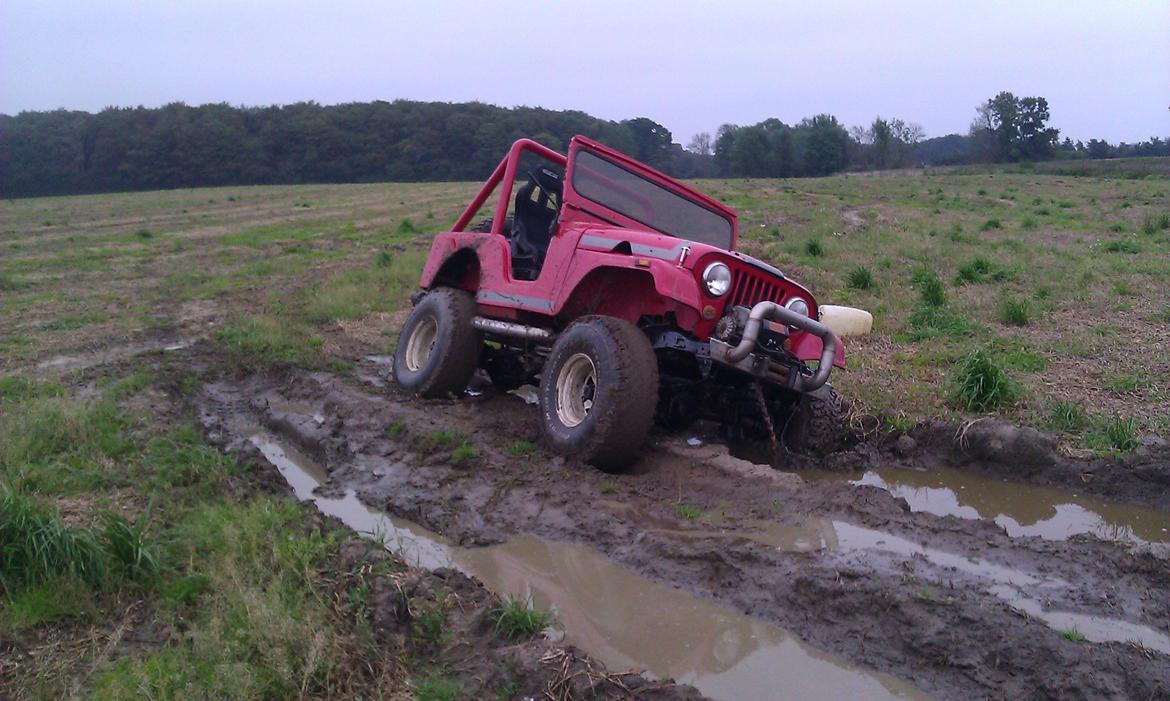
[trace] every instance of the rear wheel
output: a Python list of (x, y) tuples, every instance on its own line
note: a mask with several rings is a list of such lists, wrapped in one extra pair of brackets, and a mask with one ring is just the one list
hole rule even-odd
[(543, 369), (540, 388), (540, 404), (544, 434), (551, 448), (561, 454), (578, 456), (605, 470), (617, 470), (634, 461), (654, 419), (658, 393), (658, 372), (657, 361), (648, 339), (638, 328), (626, 321), (607, 316), (589, 316), (576, 321), (557, 339)]
[(822, 456), (836, 451), (844, 443), (846, 412), (844, 401), (831, 385), (827, 384), (816, 390), (803, 395), (793, 411), (784, 434), (785, 444), (795, 452), (807, 455)]
[(459, 393), (465, 388), (473, 375), (483, 342), (481, 333), (471, 325), (477, 309), (474, 297), (464, 290), (442, 287), (427, 293), (409, 315), (400, 335), (394, 358), (394, 376), (399, 385), (424, 397), (433, 398)]

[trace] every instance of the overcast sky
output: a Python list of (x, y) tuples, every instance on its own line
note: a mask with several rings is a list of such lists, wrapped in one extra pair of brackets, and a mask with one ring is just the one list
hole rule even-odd
[(868, 124), (876, 114), (920, 123), (929, 136), (966, 131), (978, 104), (1002, 90), (1046, 97), (1061, 137), (1131, 142), (1170, 133), (1170, 0), (903, 2), (610, 0), (589, 3), (494, 0), (464, 2), (371, 0), (298, 1), (3, 0), (0, 10), (0, 113), (63, 108), (96, 111), (107, 106), (158, 106), (172, 101), (256, 105), (312, 100), (325, 104), (399, 98), (579, 109), (610, 120), (646, 116), (664, 124), (683, 145), (698, 131), (714, 132), (721, 123), (751, 124), (772, 116), (789, 123), (820, 112), (831, 112), (847, 125)]

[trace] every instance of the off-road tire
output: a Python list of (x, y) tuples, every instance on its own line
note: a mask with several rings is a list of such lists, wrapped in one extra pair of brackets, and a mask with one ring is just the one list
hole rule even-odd
[(805, 455), (824, 456), (834, 452), (842, 446), (846, 429), (846, 409), (845, 402), (831, 385), (827, 384), (812, 392), (804, 394), (790, 416), (784, 434), (785, 445), (794, 452)]
[[(552, 451), (569, 456), (576, 456), (606, 471), (619, 470), (635, 460), (653, 422), (657, 403), (659, 382), (657, 360), (647, 337), (630, 322), (607, 316), (586, 316), (573, 323), (557, 339), (543, 368), (539, 394), (543, 434)], [(569, 411), (557, 404), (561, 386), (571, 386), (564, 375), (567, 365), (580, 365), (582, 355), (591, 360), (595, 379), (590, 407), (582, 420), (575, 425), (567, 425), (561, 418)]]
[[(393, 370), (395, 379), (400, 386), (423, 397), (436, 398), (457, 394), (466, 388), (474, 372), (483, 342), (482, 334), (471, 325), (477, 309), (474, 297), (466, 291), (447, 287), (439, 287), (428, 292), (413, 309), (402, 329), (394, 356)], [(425, 358), (420, 347), (427, 337), (433, 333), (433, 344)], [(416, 334), (418, 343), (412, 349), (411, 340)]]

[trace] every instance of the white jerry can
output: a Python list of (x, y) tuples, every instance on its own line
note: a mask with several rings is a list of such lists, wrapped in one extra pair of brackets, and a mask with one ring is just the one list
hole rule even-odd
[(872, 330), (873, 319), (872, 314), (864, 310), (851, 307), (832, 305), (821, 305), (819, 309), (821, 322), (827, 326), (839, 337), (859, 336), (868, 334)]

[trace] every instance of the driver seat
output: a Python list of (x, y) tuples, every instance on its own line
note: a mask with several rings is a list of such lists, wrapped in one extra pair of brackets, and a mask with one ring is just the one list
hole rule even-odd
[(522, 280), (535, 280), (539, 275), (551, 238), (555, 232), (563, 193), (562, 173), (550, 167), (542, 166), (533, 171), (529, 171), (529, 180), (516, 194), (510, 243), (513, 277)]

